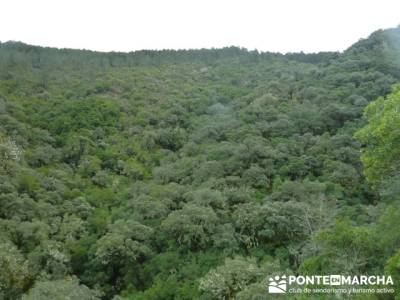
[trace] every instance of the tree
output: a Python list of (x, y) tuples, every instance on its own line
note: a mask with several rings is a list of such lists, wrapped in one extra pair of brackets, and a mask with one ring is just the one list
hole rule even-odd
[(151, 251), (147, 243), (152, 235), (154, 230), (133, 220), (119, 220), (109, 226), (108, 232), (96, 242), (96, 258), (104, 265), (114, 264), (116, 266), (124, 266), (131, 265), (136, 262), (140, 258), (149, 255)]
[(222, 265), (208, 272), (205, 276), (201, 278), (199, 288), (203, 293), (211, 295), (213, 299), (220, 299), (222, 300), (235, 299), (235, 295), (239, 292), (244, 290), (251, 284), (264, 279), (267, 275), (277, 271), (278, 267), (276, 263), (272, 262), (265, 262), (260, 266), (254, 258), (245, 258), (238, 256), (225, 259), (224, 265)]
[(99, 300), (101, 295), (100, 293), (94, 290), (89, 289), (87, 286), (79, 284), (79, 281), (74, 277), (69, 277), (60, 280), (52, 281), (40, 281), (35, 284), (33, 288), (29, 290), (26, 294), (22, 296), (22, 300), (34, 300), (38, 299), (43, 300)]
[(355, 136), (364, 145), (363, 152), (361, 159), (365, 168), (364, 171), (367, 179), (377, 186), (381, 186), (388, 179), (399, 176), (398, 172), (400, 165), (400, 115), (399, 111), (400, 101), (400, 85), (393, 86), (393, 91), (385, 98), (381, 97), (367, 106), (364, 113), (367, 120), (368, 124), (358, 131)]
[(333, 272), (345, 274), (362, 274), (375, 265), (378, 257), (378, 248), (376, 242), (376, 237), (371, 229), (366, 226), (355, 226), (346, 220), (337, 220), (333, 226), (319, 232), (315, 237), (315, 241), (319, 249), (319, 254), (315, 253), (310, 253), (310, 257), (304, 261), (300, 267), (300, 271), (306, 274), (329, 274)]
[(210, 245), (212, 235), (215, 233), (218, 222), (218, 218), (212, 208), (200, 206), (193, 204), (187, 204), (181, 209), (173, 212), (162, 222), (161, 227), (170, 237), (174, 239), (177, 244), (185, 247), (188, 249), (194, 250), (203, 249), (209, 245)]
[(28, 261), (24, 259), (23, 255), (20, 252), (15, 245), (8, 241), (1, 240), (0, 245), (0, 298), (9, 300), (14, 299), (18, 299), (25, 289), (26, 290), (33, 281), (34, 275), (29, 269)]

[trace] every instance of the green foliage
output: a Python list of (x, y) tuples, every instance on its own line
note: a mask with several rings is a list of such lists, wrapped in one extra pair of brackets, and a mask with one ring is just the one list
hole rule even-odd
[(153, 232), (151, 228), (145, 226), (137, 222), (129, 220), (127, 221), (119, 220), (110, 225), (107, 233), (100, 239), (96, 242), (96, 258), (103, 264), (115, 263), (117, 265), (126, 265), (131, 264), (143, 256), (149, 255), (150, 249), (146, 246), (145, 242), (148, 241)]
[(32, 195), (33, 195), (35, 191), (39, 189), (39, 182), (37, 178), (32, 174), (24, 173), (19, 177), (18, 184), (18, 191), (21, 193), (26, 193)]
[(28, 263), (18, 249), (11, 242), (1, 241), (0, 246), (0, 297), (3, 299), (15, 299), (19, 298), (23, 291), (27, 289), (30, 285), (33, 279), (33, 275), (29, 269)]
[(399, 130), (400, 126), (400, 117), (399, 113), (400, 99), (400, 86), (395, 86), (392, 93), (385, 98), (382, 97), (368, 105), (365, 110), (365, 116), (368, 120), (368, 124), (357, 132), (356, 136), (362, 143), (366, 145), (361, 159), (365, 167), (365, 173), (367, 178), (372, 182), (381, 186), (391, 177), (398, 176), (399, 162), (400, 134)]
[(75, 300), (95, 300), (100, 299), (100, 294), (97, 292), (90, 289), (84, 285), (80, 285), (77, 279), (73, 278), (67, 278), (62, 280), (37, 282), (35, 285), (27, 294), (22, 296), (22, 300), (34, 300), (38, 299), (45, 300), (68, 300), (66, 299)]
[(218, 222), (218, 217), (212, 209), (208, 207), (203, 207), (191, 204), (189, 204), (184, 206), (181, 210), (177, 210), (171, 213), (162, 223), (161, 228), (179, 245), (181, 245), (193, 250), (206, 247), (211, 243), (213, 234), (215, 233)]
[(341, 53), (293, 54), (262, 53), (231, 47), (222, 49), (179, 51), (140, 51), (132, 53), (100, 53), (88, 51), (44, 48), (9, 42), (0, 45), (0, 298), (9, 299), (205, 299), (266, 299), (266, 280), (269, 275), (298, 273), (315, 274), (380, 274), (385, 270), (396, 277), (400, 243), (398, 198), (399, 86), (391, 87), (400, 80), (400, 29), (377, 32)]
[[(322, 231), (316, 236), (316, 240), (319, 245), (325, 249), (324, 253), (328, 256), (328, 260), (330, 266), (324, 266), (325, 270), (340, 272), (344, 274), (362, 274), (367, 270), (369, 261), (375, 257), (376, 251), (375, 247), (376, 243), (375, 240), (376, 236), (366, 227), (360, 227), (352, 226), (349, 222), (343, 221), (337, 221), (332, 228)], [(312, 271), (317, 272), (322, 270), (313, 270)], [(372, 263), (370, 267), (374, 267)], [(311, 270), (308, 271), (311, 275)]]
[(200, 280), (199, 288), (206, 293), (212, 295), (212, 299), (234, 299), (237, 293), (246, 289), (250, 285), (259, 281), (261, 281), (278, 269), (277, 265), (273, 263), (265, 263), (260, 266), (257, 264), (256, 260), (252, 258), (246, 259), (242, 257), (235, 257), (232, 259), (226, 259), (224, 265), (217, 267), (216, 269), (209, 272), (202, 278)]

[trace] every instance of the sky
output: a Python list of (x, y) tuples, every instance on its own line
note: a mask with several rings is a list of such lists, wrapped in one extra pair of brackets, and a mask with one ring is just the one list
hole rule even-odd
[(104, 51), (131, 51), (145, 49), (185, 49), (236, 46), (262, 51), (283, 52), (295, 52), (342, 51), (361, 38), (365, 38), (376, 29), (395, 27), (400, 24), (400, 0), (206, 0), (27, 0), (0, 0), (0, 41), (20, 41), (34, 45)]

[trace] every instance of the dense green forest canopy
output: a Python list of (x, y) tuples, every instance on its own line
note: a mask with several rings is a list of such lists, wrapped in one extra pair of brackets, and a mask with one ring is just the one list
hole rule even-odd
[(129, 53), (103, 53), (80, 50), (44, 48), (13, 42), (0, 43), (0, 299), (79, 299), (271, 299), (266, 292), (266, 279), (273, 274), (390, 274), (400, 281), (400, 207), (399, 203), (400, 89), (400, 28), (374, 32), (368, 39), (361, 40), (342, 53), (291, 54), (265, 53), (232, 47), (220, 49), (145, 51)]

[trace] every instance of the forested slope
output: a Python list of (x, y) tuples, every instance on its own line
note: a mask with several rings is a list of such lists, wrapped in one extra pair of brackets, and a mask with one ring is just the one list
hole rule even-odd
[[(369, 103), (392, 92), (394, 84), (400, 81), (400, 28), (374, 32), (342, 53), (292, 54), (259, 53), (238, 48), (168, 51), (141, 51), (130, 53), (102, 53), (79, 50), (43, 48), (15, 42), (0, 43), (0, 299), (57, 299), (68, 294), (73, 299), (251, 299), (267, 299), (265, 279), (272, 274), (390, 274), (400, 277), (396, 253), (400, 247), (400, 210), (396, 188), (397, 168), (384, 173), (397, 157), (398, 152), (388, 153), (381, 165), (370, 148), (380, 144), (366, 129), (359, 131), (377, 108), (363, 118), (363, 111)], [(397, 148), (399, 122), (386, 129), (385, 136), (394, 134), (390, 149)], [(360, 155), (365, 147), (365, 175)]]

